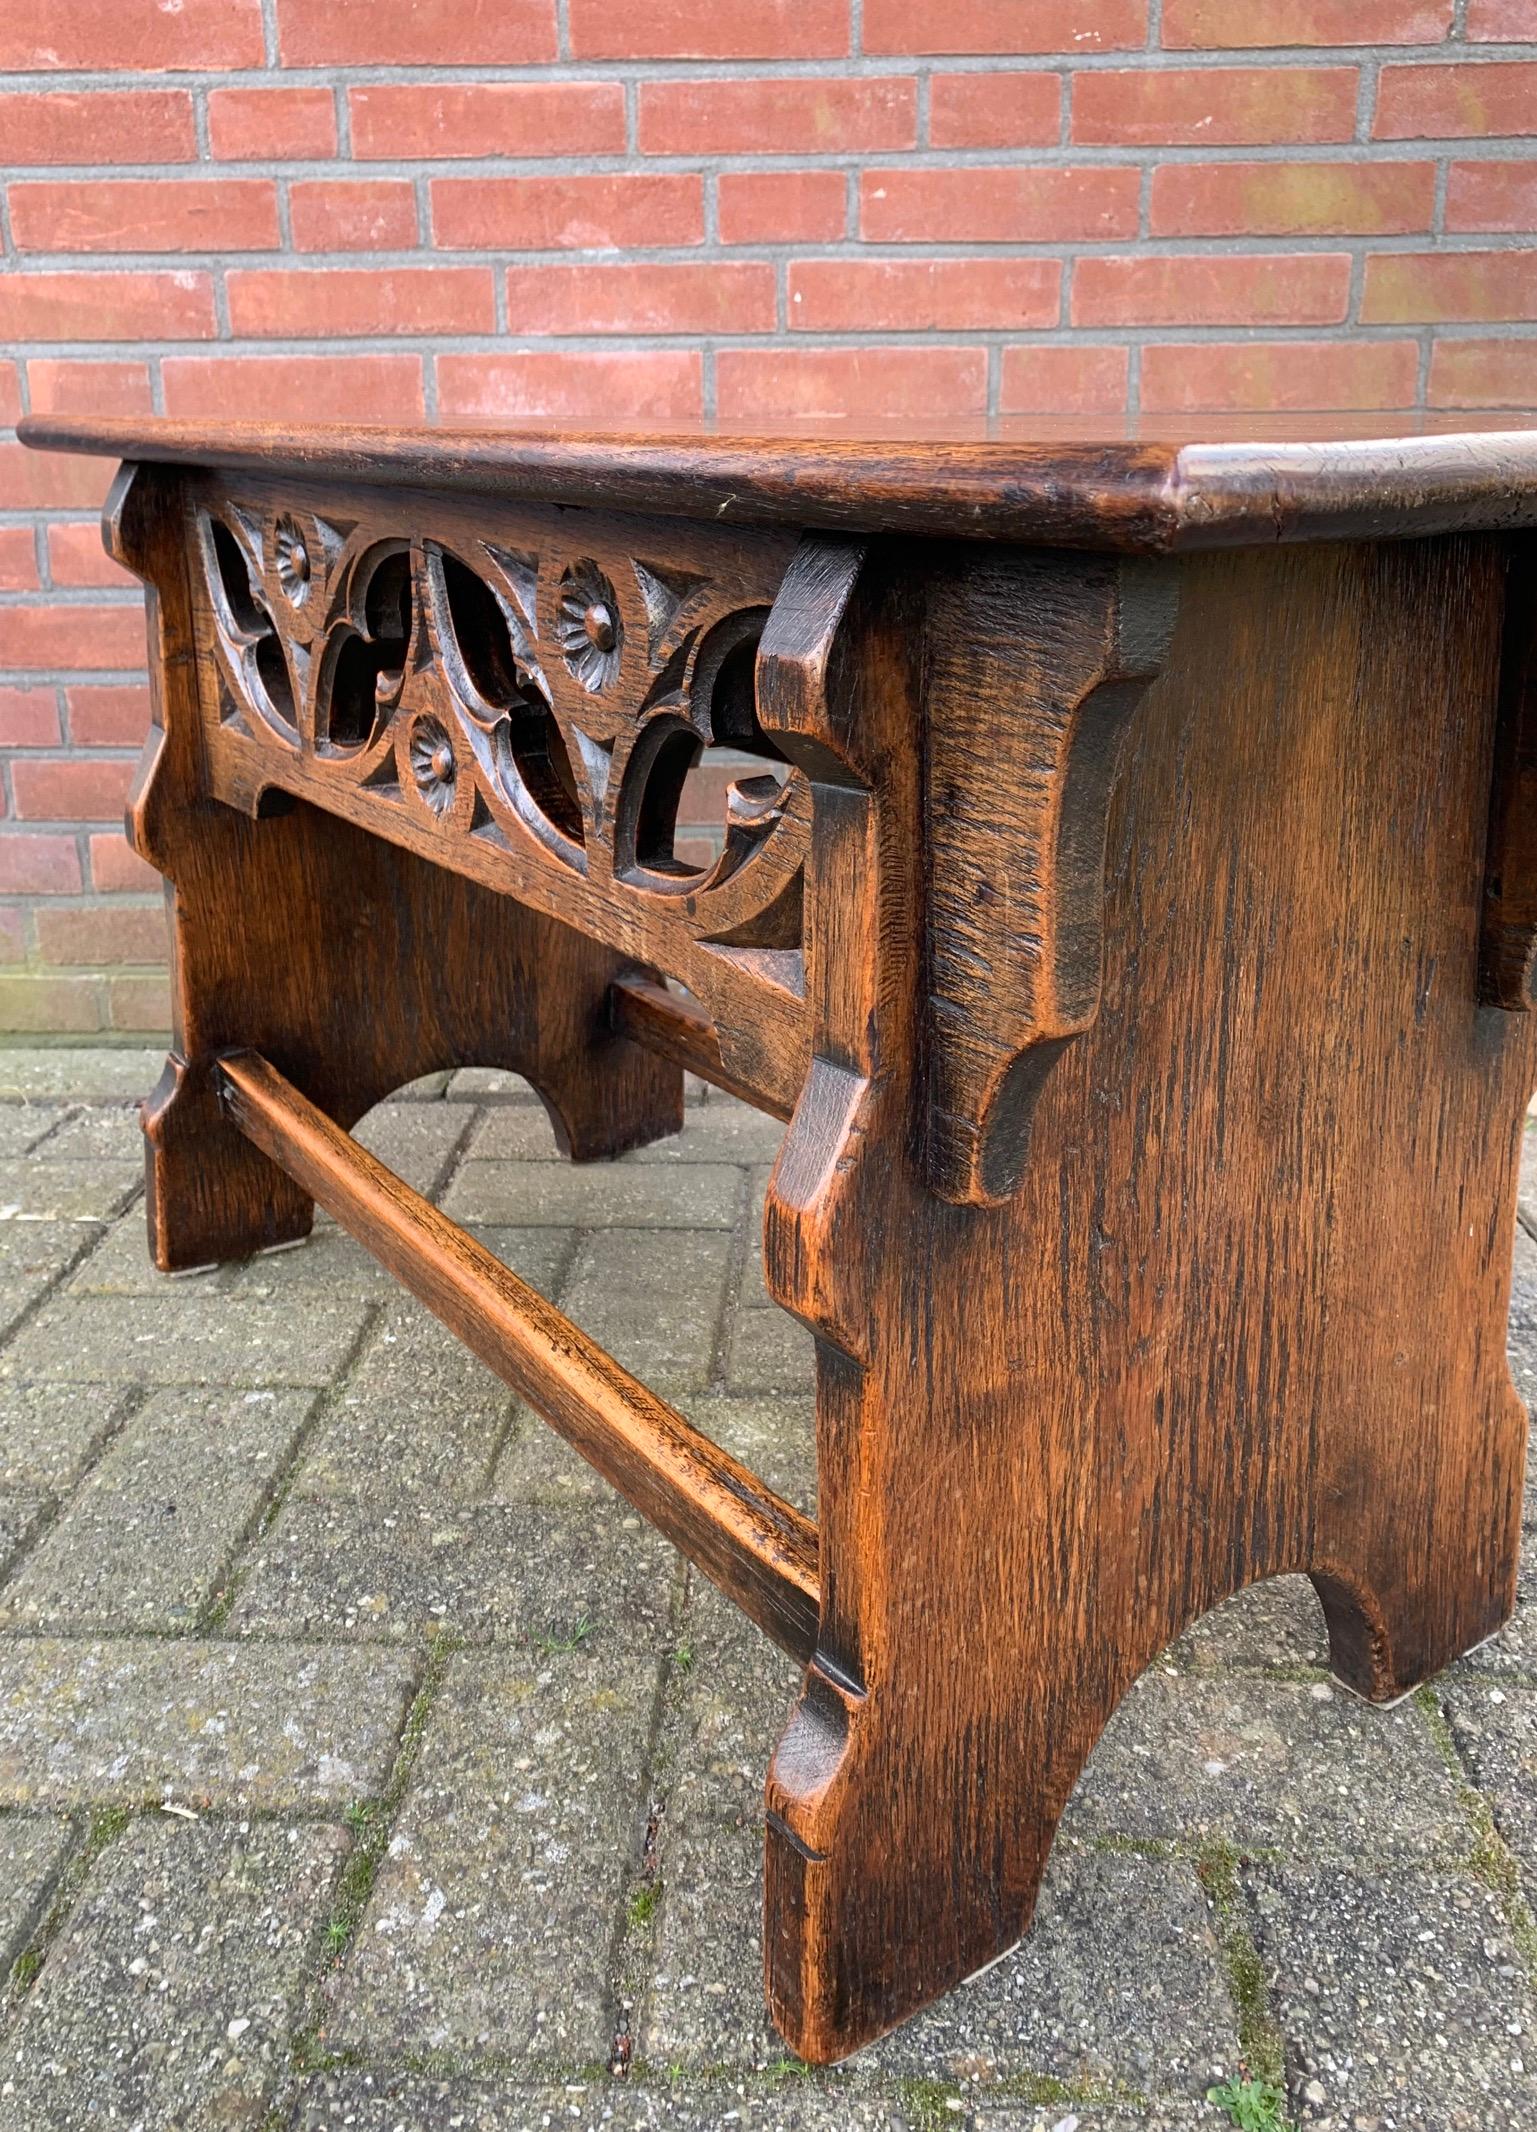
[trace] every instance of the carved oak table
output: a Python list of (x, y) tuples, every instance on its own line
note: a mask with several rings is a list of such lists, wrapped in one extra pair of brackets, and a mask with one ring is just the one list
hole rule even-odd
[[(1260, 1577), (1311, 1574), (1344, 1684), (1386, 1702), (1495, 1631), (1513, 1606), (1526, 1431), (1503, 1344), (1520, 1124), (1537, 1068), (1531, 1005), (1537, 898), (1537, 429), (1408, 436), (1052, 433), (929, 439), (406, 433), (39, 421), (26, 441), (126, 458), (106, 516), (110, 549), (148, 583), (156, 721), (129, 816), (134, 845), (170, 882), (176, 1048), (145, 1113), (153, 1255), (169, 1271), (296, 1239), (323, 1203), (807, 1670), (766, 1779), (765, 1957), (772, 2014), (797, 2052), (826, 2061), (860, 2046), (1008, 1948), (1026, 1930), (1053, 1829), (1098, 1733), (1133, 1678), (1196, 1614)], [(526, 1074), (573, 1158), (607, 1157), (679, 1129), (685, 1066), (790, 1122), (766, 1202), (767, 1282), (817, 1337), (818, 1521), (780, 1500), (350, 1139), (347, 1127), (413, 1075), (473, 1063)], [(731, 789), (719, 858), (693, 867), (674, 835), (684, 780), (703, 749), (759, 758)]]

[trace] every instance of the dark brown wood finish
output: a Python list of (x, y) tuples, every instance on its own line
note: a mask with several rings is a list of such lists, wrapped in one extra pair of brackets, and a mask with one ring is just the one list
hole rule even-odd
[[(1200, 1612), (1260, 1577), (1306, 1571), (1324, 1599), (1336, 1673), (1365, 1697), (1390, 1700), (1496, 1629), (1513, 1602), (1526, 1429), (1503, 1344), (1521, 1116), (1537, 1070), (1533, 969), (1532, 568), (1537, 430), (1514, 416), (1486, 435), (1076, 435), (933, 439), (528, 438), (34, 425), (30, 441), (132, 451), (145, 461), (108, 513), (116, 550), (150, 582), (159, 712), (130, 826), (170, 884), (179, 1027), (167, 1080), (147, 1110), (155, 1256), (178, 1267), (299, 1234), (320, 1197), (807, 1666), (767, 1782), (765, 1952), (774, 2018), (804, 2056), (839, 2058), (990, 1960), (1027, 1929), (1056, 1820), (1106, 1720), (1137, 1673)], [(355, 1147), (342, 1129), (411, 1074), (470, 1060), (510, 1065), (541, 1088), (576, 1156), (606, 1155), (677, 1128), (684, 1066), (790, 1120), (766, 1202), (768, 1286), (817, 1336), (818, 1526), (781, 1504)], [(720, 865), (689, 875), (669, 841), (678, 789), (696, 750), (726, 743), (758, 758), (728, 806)]]

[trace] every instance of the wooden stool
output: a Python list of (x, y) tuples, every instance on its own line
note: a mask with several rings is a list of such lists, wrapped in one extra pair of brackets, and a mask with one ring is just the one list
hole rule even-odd
[[(157, 717), (129, 817), (134, 846), (170, 881), (176, 1048), (146, 1112), (152, 1250), (165, 1270), (245, 1255), (305, 1233), (318, 1199), (807, 1669), (767, 1777), (765, 1955), (773, 2017), (801, 2055), (836, 2060), (998, 1956), (1027, 1928), (1054, 1826), (1103, 1724), (1137, 1673), (1199, 1613), (1260, 1577), (1307, 1571), (1323, 1599), (1338, 1677), (1387, 1702), (1495, 1631), (1513, 1606), (1526, 1430), (1503, 1343), (1520, 1129), (1537, 1064), (1530, 1007), (1537, 917), (1537, 546), (1537, 428), (1368, 440), (1199, 427), (1167, 438), (1036, 428), (949, 441), (310, 430), (43, 419), (23, 425), (28, 443), (127, 458), (108, 509), (108, 545), (147, 582)], [(780, 1500), (347, 1137), (369, 1106), (427, 1069), (477, 1064), (527, 1075), (575, 1159), (606, 1157), (679, 1129), (685, 1066), (790, 1122), (766, 1203), (767, 1284), (817, 1336), (818, 1522)], [(726, 746), (760, 758), (731, 788), (718, 858), (690, 865), (675, 836), (681, 789), (700, 752)]]

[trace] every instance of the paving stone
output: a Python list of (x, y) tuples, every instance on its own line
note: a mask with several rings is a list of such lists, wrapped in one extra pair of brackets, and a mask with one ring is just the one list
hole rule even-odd
[(142, 1208), (134, 1208), (102, 1232), (71, 1274), (64, 1288), (69, 1295), (110, 1294), (153, 1296), (173, 1294), (208, 1282), (215, 1269), (203, 1268), (168, 1276), (155, 1267), (149, 1255), (147, 1226)]
[(0, 1395), (0, 1489), (61, 1494), (70, 1488), (122, 1416), (132, 1397), (120, 1384), (6, 1384)]
[[(899, 2100), (849, 2092), (836, 2076), (806, 2075), (797, 2070), (765, 2090), (716, 2079), (685, 2090), (673, 2082), (587, 2080), (535, 2089), (466, 2080), (443, 2082), (413, 2076), (344, 2072), (307, 2083), (290, 2122), (294, 2132), (552, 2132), (773, 2132), (920, 2132), (921, 2123)], [(1122, 2132), (1129, 2120), (1103, 2120), (1103, 2132)], [(1137, 2132), (1164, 2132), (1160, 2126), (1137, 2121)], [(952, 2121), (965, 2132), (963, 2118)]]
[(604, 1229), (582, 1243), (562, 1297), (563, 1306), (578, 1325), (628, 1369), (659, 1392), (674, 1394), (705, 1388), (710, 1378), (730, 1264), (732, 1239), (726, 1231), (674, 1229), (659, 1235), (655, 1229)]
[(143, 1162), (52, 1159), (33, 1154), (0, 1162), (0, 1220), (17, 1219), (72, 1222), (107, 1220), (119, 1214), (143, 1187)]
[[(76, 1838), (70, 1822), (56, 1817), (24, 1814), (4, 1814), (0, 1816), (0, 1977), (6, 1972), (25, 1947), (41, 1919), (59, 1871)], [(4, 2054), (0, 2047), (0, 2077), (3, 2077)]]
[[(0, 1493), (0, 1577), (6, 1574), (14, 1557), (25, 1543), (50, 1503), (51, 1498)], [(6, 1600), (0, 1597), (0, 1611)]]
[(1277, 2017), (1288, 2042), (1294, 2106), (1304, 2126), (1335, 2132), (1366, 2125), (1401, 2132), (1503, 2132), (1537, 2120), (1532, 1994), (1497, 1898), (1481, 1884), (1408, 1871), (1383, 1882), (1334, 1869), (1253, 1870), (1258, 1942), (1268, 1970)]
[(728, 1356), (727, 1387), (734, 1394), (806, 1392), (813, 1387), (815, 1374), (815, 1341), (810, 1331), (787, 1311), (773, 1306), (766, 1309), (742, 1308), (736, 1313)]
[(1532, 1562), (1529, 1544), (1527, 1561), (1518, 1578), (1516, 1607), (1510, 1619), (1493, 1637), (1452, 1663), (1441, 1678), (1448, 1684), (1483, 1678), (1537, 1680), (1537, 1563)]
[(1521, 1220), (1530, 1230), (1537, 1231), (1537, 1125), (1529, 1119), (1523, 1131), (1519, 1178), (1518, 1207)]
[(731, 1227), (737, 1218), (742, 1184), (741, 1172), (732, 1166), (706, 1163), (643, 1166), (605, 1162), (587, 1164), (466, 1161), (460, 1166), (442, 1200), (445, 1211), (462, 1221), (518, 1225), (607, 1228), (695, 1229)]
[(0, 2105), (31, 2132), (76, 2132), (86, 2122), (151, 2128), (255, 2127), (279, 2070), (308, 1960), (346, 1844), (343, 1832), (322, 1826), (188, 1824), (152, 1817), (134, 1826), (99, 1856), (70, 1918), (52, 1948), (0, 2057)]
[(431, 1196), (469, 1123), (461, 1112), (442, 1103), (393, 1101), (376, 1107), (353, 1130), (355, 1139), (421, 1195)]
[(749, 1172), (749, 1200), (746, 1221), (746, 1248), (738, 1296), (739, 1308), (745, 1310), (780, 1310), (779, 1306), (770, 1295), (765, 1284), (763, 1268), (763, 1242), (765, 1199), (771, 1170), (766, 1165)]
[(1509, 1322), (1513, 1329), (1528, 1331), (1537, 1330), (1537, 1244), (1523, 1226), (1518, 1224), (1515, 1231)]
[(63, 1158), (138, 1165), (142, 1172), (144, 1157), (144, 1137), (138, 1104), (134, 1103), (71, 1108), (63, 1114), (55, 1113), (56, 1126), (38, 1151), (48, 1161)]
[(764, 1777), (770, 1755), (796, 1696), (800, 1671), (704, 1580), (696, 1578), (683, 1622), (677, 1631), (662, 1750), (666, 1803), (658, 1834), (661, 1898), (656, 1917), (652, 1974), (635, 2025), (638, 2051), (648, 2065), (763, 2067), (783, 2058), (785, 2046), (770, 2026), (764, 2005), (760, 1948)]
[(1077, 1836), (1119, 1834), (1148, 1839), (1219, 1838), (1248, 1849), (1275, 1847), (1309, 1856), (1379, 1860), (1466, 1856), (1470, 1841), (1454, 1783), (1414, 1702), (1387, 1710), (1368, 1707), (1335, 1686), (1238, 1679), (1215, 1681), (1176, 1678), (1160, 1671), (1144, 1677), (1113, 1716), (1068, 1807), (1063, 1826)]
[(1222, 2128), (1222, 2132), (1231, 2132), (1232, 2118), (1210, 2106), (1192, 2105), (1188, 2109), (1159, 2107), (1146, 2111), (1068, 2106), (1058, 2103), (1042, 2107), (1014, 2102), (979, 2109), (966, 2120), (969, 2132), (1195, 2132), (1195, 2128)]
[[(784, 1124), (724, 1095), (708, 1104), (688, 1109), (683, 1131), (634, 1150), (620, 1159), (627, 1164), (670, 1164), (699, 1162), (760, 1164), (773, 1159), (785, 1132)], [(470, 1160), (552, 1161), (560, 1159), (552, 1125), (541, 1105), (504, 1105), (486, 1112), (465, 1152)]]
[(105, 1377), (158, 1384), (321, 1385), (337, 1376), (350, 1355), (366, 1320), (366, 1306), (353, 1300), (311, 1296), (301, 1310), (223, 1294), (207, 1283), (180, 1283), (153, 1297), (90, 1295), (52, 1299), (20, 1329), (0, 1358), (0, 1378), (95, 1382)]
[(1231, 1597), (1198, 1619), (1173, 1646), (1170, 1653), (1205, 1671), (1258, 1670), (1305, 1665), (1328, 1668), (1329, 1646), (1322, 1609), (1310, 1580), (1305, 1575), (1270, 1578)]
[(397, 1089), (389, 1100), (393, 1103), (404, 1102), (436, 1102), (443, 1099), (455, 1077), (453, 1069), (443, 1069), (421, 1076)]
[(58, 1281), (79, 1253), (88, 1247), (91, 1232), (82, 1225), (66, 1221), (0, 1220), (0, 1336)]
[(675, 1555), (614, 1498), (599, 1510), (577, 1505), (567, 1517), (498, 1503), (392, 1505), (340, 1499), (301, 1500), (291, 1496), (248, 1557), (227, 1626), (234, 1635), (291, 1635), (399, 1641), (446, 1629), (481, 1639), (544, 1634), (552, 1617), (546, 1608), (553, 1557), (563, 1556), (562, 1574), (585, 1581), (581, 1611), (594, 1611), (603, 1582), (618, 1562), (644, 1557), (659, 1593), (665, 1594), (676, 1572)]
[(535, 1090), (523, 1077), (498, 1068), (463, 1068), (452, 1073), (445, 1094), (450, 1102), (471, 1104), (494, 1101), (539, 1104), (540, 1100)]
[(0, 1102), (54, 1101), (123, 1103), (136, 1100), (154, 1088), (166, 1063), (164, 1051), (157, 1048), (74, 1047), (64, 1046), (0, 1046)]
[(1480, 1681), (1444, 1686), (1443, 1697), (1458, 1749), (1492, 1808), (1499, 1831), (1519, 1859), (1529, 1898), (1537, 1900), (1537, 1692)]
[(62, 1106), (25, 1103), (7, 1103), (0, 1100), (0, 1161), (22, 1156), (54, 1132), (68, 1113)]
[[(753, 1470), (773, 1489), (809, 1515), (815, 1515), (816, 1479), (814, 1420), (810, 1399), (709, 1397), (684, 1393), (676, 1398), (681, 1412), (704, 1434)], [(576, 1452), (532, 1411), (521, 1406), (498, 1460), (491, 1494), (498, 1500), (528, 1503), (612, 1499), (613, 1488)]]
[(261, 1507), (311, 1410), (312, 1397), (297, 1392), (201, 1392), (181, 1390), (152, 1397), (130, 1420), (0, 1598), (0, 1627), (107, 1633), (170, 1631), (191, 1627), (201, 1606), (212, 1596), (235, 1544)]
[[(230, 1266), (223, 1278), (229, 1293), (258, 1297), (305, 1298), (317, 1292), (396, 1304), (403, 1294), (399, 1282), (365, 1248), (321, 1212), (310, 1238)], [(554, 1229), (515, 1229), (465, 1223), (468, 1233), (542, 1291), (570, 1253), (570, 1233)]]
[(588, 1549), (575, 1545), (572, 1525), (551, 1531), (529, 1617), (554, 1617), (565, 1626), (541, 1646), (460, 1653), (449, 1668), (327, 2026), (332, 2043), (388, 2056), (429, 2051), (580, 2063), (606, 2058), (615, 2026), (606, 1977), (625, 1879), (638, 1852), (646, 1816), (647, 1750), (666, 1627), (666, 1590), (650, 1556), (598, 1544), (599, 1524), (592, 1520)]
[(385, 1651), (162, 1639), (87, 1640), (40, 1638), (0, 1639), (0, 1806), (55, 1808), (149, 1803), (167, 1797), (195, 1807), (338, 1808), (381, 1787), (391, 1766), (412, 1680), (405, 1657)]

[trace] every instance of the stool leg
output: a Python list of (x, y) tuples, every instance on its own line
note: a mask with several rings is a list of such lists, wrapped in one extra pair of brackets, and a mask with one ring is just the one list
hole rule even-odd
[(160, 469), (139, 469), (109, 508), (109, 540), (149, 586), (150, 664), (156, 716), (127, 818), (133, 847), (167, 879), (172, 951), (173, 1047), (164, 1078), (145, 1107), (151, 1251), (163, 1271), (241, 1256), (306, 1234), (312, 1203), (222, 1118), (209, 1073), (220, 1051), (247, 1046), (262, 1052), (319, 1107), (345, 1127), (409, 1079), (443, 1067), (492, 1064), (526, 1075), (546, 1102), (564, 1150), (578, 1159), (612, 1156), (682, 1126), (682, 1071), (612, 1033), (607, 1014), (608, 987), (630, 962), (548, 918), (300, 803), (253, 819), (206, 797), (202, 776), (192, 617), (175, 483)]

